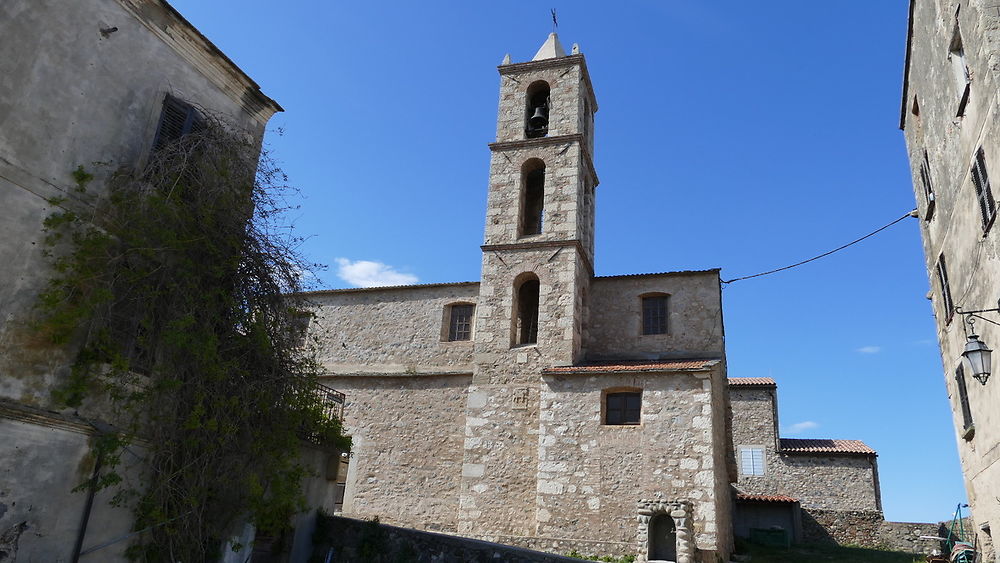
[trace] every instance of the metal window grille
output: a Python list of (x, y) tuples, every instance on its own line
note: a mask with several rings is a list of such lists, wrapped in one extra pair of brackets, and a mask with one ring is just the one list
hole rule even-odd
[(956, 370), (955, 377), (957, 385), (961, 410), (963, 418), (964, 430), (970, 428), (973, 424), (972, 416), (965, 379), (963, 366), (960, 364)]
[(622, 392), (620, 393), (609, 393), (606, 397), (606, 415), (605, 419), (607, 425), (637, 425), (640, 423), (641, 407), (641, 392)]
[(943, 305), (946, 320), (950, 320), (954, 313), (954, 305), (950, 288), (945, 259), (942, 253), (939, 257), (937, 265), (937, 275), (941, 291), (942, 307)]
[(472, 327), (472, 322), (474, 309), (474, 305), (453, 305), (450, 309), (449, 334), (449, 341), (462, 341), (471, 339)]
[(975, 188), (981, 212), (981, 216), (984, 230), (991, 225), (996, 213), (995, 201), (993, 196), (987, 171), (984, 151), (980, 147), (977, 152), (971, 175)]
[(763, 448), (742, 447), (740, 450), (741, 463), (740, 464), (742, 475), (756, 476), (760, 476), (764, 475), (764, 461)]
[(642, 334), (646, 335), (661, 334), (666, 334), (668, 326), (667, 307), (668, 296), (651, 296), (642, 298)]

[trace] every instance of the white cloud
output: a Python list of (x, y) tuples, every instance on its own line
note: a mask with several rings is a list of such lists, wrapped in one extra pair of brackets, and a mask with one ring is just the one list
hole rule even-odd
[(337, 270), (337, 276), (355, 287), (375, 287), (416, 284), (419, 280), (417, 276), (396, 271), (392, 266), (379, 262), (363, 260), (352, 261), (345, 258), (336, 258)]
[(794, 435), (800, 434), (808, 430), (811, 430), (819, 427), (819, 424), (813, 421), (804, 421), (802, 422), (795, 423), (786, 428), (786, 433)]
[(865, 346), (857, 349), (856, 351), (863, 354), (875, 354), (881, 351), (881, 346), (876, 346), (868, 345), (870, 346)]

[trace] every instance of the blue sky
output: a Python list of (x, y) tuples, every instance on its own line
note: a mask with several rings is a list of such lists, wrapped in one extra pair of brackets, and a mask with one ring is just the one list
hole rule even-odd
[[(529, 60), (550, 30), (549, 7), (557, 7), (564, 46), (578, 42), (587, 60), (599, 103), (595, 162), (599, 175), (596, 274), (600, 275), (722, 267), (724, 280), (783, 266), (837, 247), (903, 215), (915, 206), (903, 138), (898, 123), (907, 11), (906, 0), (718, 2), (671, 1), (647, 2), (292, 2), (172, 0), (173, 5), (255, 79), (287, 111), (273, 118), (267, 141), (303, 198), (294, 217), (309, 259), (331, 266), (323, 275), (324, 287), (349, 287), (354, 283), (423, 283), (478, 280), (489, 161), (488, 143), (494, 140), (499, 78), (495, 68), (508, 51), (515, 62)], [(729, 285), (723, 291), (730, 377), (773, 377), (779, 382), (780, 420), (784, 437), (861, 439), (877, 449), (886, 517), (897, 521), (947, 520), (964, 494), (936, 340), (916, 219), (908, 219), (861, 244), (801, 268)]]

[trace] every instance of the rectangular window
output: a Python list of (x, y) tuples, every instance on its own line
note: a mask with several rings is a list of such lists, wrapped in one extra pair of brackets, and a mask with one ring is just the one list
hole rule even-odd
[(941, 302), (945, 316), (945, 321), (949, 323), (954, 313), (954, 307), (948, 277), (944, 255), (942, 253), (939, 257), (937, 265), (937, 273), (941, 294)]
[(971, 174), (980, 208), (981, 212), (981, 217), (984, 230), (988, 229), (994, 220), (996, 213), (996, 207), (994, 198), (992, 194), (990, 183), (987, 171), (984, 152), (981, 146), (977, 151), (976, 157)]
[(471, 339), (472, 324), (474, 309), (474, 305), (454, 305), (450, 307), (449, 334), (448, 341), (466, 341)]
[(765, 474), (764, 467), (764, 451), (763, 447), (739, 446), (740, 458), (740, 474), (748, 476), (762, 476)]
[(965, 115), (971, 92), (971, 84), (970, 75), (966, 60), (964, 49), (964, 45), (957, 20), (949, 49), (949, 59), (956, 84), (961, 96), (956, 114), (957, 118)]
[(664, 295), (658, 295), (654, 296), (647, 296), (642, 298), (642, 335), (666, 334), (668, 326), (667, 321), (667, 306), (668, 296)]
[(620, 392), (606, 394), (606, 410), (605, 423), (608, 425), (638, 425), (640, 422), (641, 406), (641, 392)]
[(923, 160), (920, 166), (920, 178), (923, 189), (925, 195), (926, 205), (924, 216), (924, 220), (930, 220), (932, 216), (935, 205), (935, 196), (931, 179), (928, 151), (924, 150), (923, 156)]
[(153, 145), (153, 150), (158, 150), (202, 126), (202, 120), (194, 106), (168, 94), (164, 100), (162, 110)]
[(973, 421), (964, 374), (964, 367), (960, 364), (956, 370), (955, 376), (959, 399), (963, 420), (963, 427), (966, 431), (973, 425)]

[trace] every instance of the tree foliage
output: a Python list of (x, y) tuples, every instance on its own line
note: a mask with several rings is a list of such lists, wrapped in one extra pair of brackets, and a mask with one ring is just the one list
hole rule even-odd
[[(216, 559), (224, 540), (248, 517), (261, 530), (278, 531), (301, 506), (300, 482), (306, 472), (298, 462), (303, 436), (343, 450), (350, 448), (337, 420), (327, 415), (315, 392), (318, 367), (296, 325), (304, 304), (295, 301), (311, 268), (296, 251), (298, 241), (283, 222), (288, 192), (283, 174), (252, 139), (235, 133), (216, 120), (207, 119), (202, 128), (154, 152), (141, 170), (113, 173), (96, 201), (92, 215), (63, 209), (46, 218), (46, 240), (56, 273), (40, 297), (38, 330), (54, 344), (78, 348), (68, 381), (57, 390), (57, 399), (71, 407), (95, 399), (110, 400), (116, 431), (95, 450), (107, 468), (98, 485), (119, 487), (118, 502), (130, 502), (136, 513), (135, 530), (144, 530), (129, 550), (134, 559), (149, 561), (202, 561)], [(127, 488), (117, 476), (125, 447), (143, 457), (141, 487)], [(86, 194), (94, 176), (81, 167), (72, 173), (79, 192)]]

